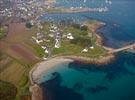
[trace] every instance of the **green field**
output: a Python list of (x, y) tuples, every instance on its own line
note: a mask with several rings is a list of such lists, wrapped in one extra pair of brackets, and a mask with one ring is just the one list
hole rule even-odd
[(17, 91), (16, 87), (12, 84), (7, 82), (1, 81), (0, 82), (0, 99), (3, 100), (14, 100), (17, 93)]
[[(14, 84), (14, 85), (16, 88), (17, 89), (16, 94), (17, 95), (16, 98), (17, 96), (16, 100), (20, 100), (20, 96), (27, 95), (29, 94), (29, 89), (28, 91), (29, 85), (28, 73), (30, 68), (28, 68), (23, 65), (22, 65), (10, 57), (9, 57), (6, 55), (1, 55), (0, 60), (2, 62), (2, 61), (6, 63), (4, 63), (0, 63), (3, 66), (0, 66), (0, 80)], [(4, 99), (7, 100), (15, 100), (13, 99)], [(0, 92), (3, 91), (0, 87)], [(3, 86), (2, 86), (3, 88), (5, 87)], [(9, 89), (10, 91), (10, 88)], [(6, 94), (6, 91), (5, 92)], [(10, 94), (9, 95), (10, 97)]]
[[(10, 37), (5, 37), (4, 39), (3, 37), (4, 35), (4, 31), (1, 27), (0, 32), (0, 37), (3, 38), (2, 40), (0, 42), (3, 46), (3, 47), (0, 51), (0, 80), (5, 81), (12, 84), (16, 87), (17, 91), (15, 100), (29, 100), (30, 96), (29, 87), (30, 85), (28, 75), (30, 70), (37, 62), (41, 61), (43, 56), (44, 56), (48, 57), (69, 55), (74, 56), (80, 56), (92, 58), (100, 58), (100, 57), (105, 55), (106, 53), (102, 46), (100, 46), (96, 43), (97, 39), (96, 34), (92, 31), (93, 30), (85, 25), (84, 25), (73, 23), (68, 22), (68, 24), (63, 21), (62, 25), (57, 23), (54, 24), (59, 28), (58, 32), (60, 32), (61, 38), (60, 48), (56, 48), (54, 47), (55, 43), (55, 35), (54, 37), (50, 37), (50, 32), (51, 26), (55, 23), (49, 22), (42, 22), (43, 29), (38, 29), (36, 25), (35, 25), (29, 29), (27, 29), (22, 25), (20, 26), (15, 24), (11, 25), (11, 29), (15, 27), (17, 31), (13, 32)], [(44, 42), (40, 43), (42, 44), (37, 44), (33, 39), (32, 41), (32, 36), (36, 36), (37, 31), (43, 34), (45, 38)], [(41, 48), (42, 45), (47, 47), (50, 52), (50, 56), (49, 54), (45, 54), (45, 50)], [(67, 38), (67, 33), (72, 33), (74, 39), (71, 40)], [(90, 21), (90, 26), (94, 25), (98, 23), (97, 21)], [(89, 49), (88, 50), (88, 52), (83, 52), (81, 51), (85, 48)], [(5, 91), (8, 95), (8, 93), (5, 88)], [(0, 94), (2, 90), (0, 87)], [(11, 95), (12, 98), (15, 95)], [(11, 99), (5, 99), (8, 100), (13, 100)], [(92, 45), (92, 49), (90, 48)], [(10, 86), (8, 89), (10, 90)], [(21, 29), (21, 31), (18, 30)], [(21, 28), (24, 27), (23, 29)]]
[(0, 27), (0, 39), (2, 39), (6, 34), (6, 29), (2, 27)]
[[(62, 36), (61, 43), (61, 47), (59, 48), (54, 48), (55, 43), (54, 39), (56, 38), (49, 38), (49, 31), (51, 24), (49, 23), (45, 23), (47, 24), (43, 24), (43, 27), (45, 27), (41, 30), (46, 37), (47, 35), (47, 39), (51, 41), (49, 42), (47, 42), (41, 43), (52, 49), (51, 54), (51, 56), (66, 55), (71, 55), (82, 56), (94, 58), (96, 57), (97, 58), (101, 56), (105, 55), (106, 51), (104, 50), (102, 46), (99, 46), (97, 43), (96, 45), (97, 36), (96, 38), (96, 33), (92, 32), (92, 30), (86, 26), (85, 25), (81, 27), (81, 25), (80, 24), (76, 24), (74, 23), (70, 25), (66, 25), (60, 26), (62, 25), (57, 25)], [(44, 54), (44, 50), (39, 46), (35, 48), (35, 49), (40, 57), (42, 57)], [(70, 40), (66, 38), (67, 33), (72, 33), (72, 34), (74, 38), (73, 40)], [(91, 24), (95, 24), (94, 25), (99, 22), (98, 21), (93, 20), (88, 22)], [(84, 53), (81, 51), (85, 48), (88, 48), (88, 52)], [(95, 48), (91, 49), (88, 47), (90, 47), (92, 46)]]

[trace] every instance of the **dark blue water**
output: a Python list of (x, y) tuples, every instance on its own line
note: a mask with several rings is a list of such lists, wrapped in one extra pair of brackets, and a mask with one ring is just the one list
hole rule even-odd
[(108, 46), (115, 48), (117, 48), (125, 45), (131, 42), (135, 41), (135, 0), (112, 0), (112, 4), (105, 3), (105, 0), (87, 0), (84, 4), (84, 0), (57, 0), (57, 2), (56, 6), (73, 7), (81, 7), (79, 6), (85, 7), (89, 7), (93, 8), (98, 7), (108, 7), (109, 11), (109, 12), (104, 13), (94, 12), (95, 13), (89, 12), (78, 13), (66, 14), (58, 14), (60, 13), (54, 14), (46, 14), (42, 17), (43, 19), (56, 21), (64, 19), (72, 19), (78, 22), (86, 20), (93, 18), (101, 21), (106, 22), (106, 26), (102, 28), (99, 30), (97, 31), (104, 37), (105, 43), (105, 45)]
[[(45, 74), (41, 79), (43, 82), (42, 81), (41, 86), (43, 89), (45, 97), (46, 95), (47, 100), (135, 100), (135, 54), (124, 52), (126, 53), (121, 53), (117, 55), (117, 57), (115, 61), (107, 65), (102, 65), (82, 64), (75, 62), (58, 65), (57, 69), (56, 69)], [(50, 73), (50, 78), (48, 78), (47, 74), (49, 75)]]
[[(61, 64), (60, 65), (56, 65), (55, 69), (53, 69), (49, 71), (42, 76), (40, 80), (40, 84), (43, 89), (44, 96), (44, 100), (99, 100), (135, 100), (135, 53), (124, 52), (120, 52), (122, 53), (117, 54), (116, 59), (110, 63), (106, 65), (83, 64), (77, 62)], [(61, 14), (45, 14), (42, 18), (46, 20), (50, 20), (57, 21), (65, 19), (69, 20), (73, 20), (77, 22), (79, 22), (90, 19), (96, 19), (102, 21), (106, 23), (106, 26), (105, 26), (96, 31), (104, 37), (105, 45), (116, 48), (120, 47), (134, 41), (135, 39), (135, 0), (112, 0), (112, 4), (107, 4), (106, 5), (105, 0), (87, 0), (86, 4), (83, 1), (85, 0), (56, 0), (58, 1), (56, 5), (57, 6), (72, 7), (77, 7), (81, 6), (86, 7), (103, 7), (105, 6), (109, 8), (109, 12), (104, 13), (100, 13), (96, 12), (95, 13), (89, 12), (78, 13), (66, 14), (67, 13)]]

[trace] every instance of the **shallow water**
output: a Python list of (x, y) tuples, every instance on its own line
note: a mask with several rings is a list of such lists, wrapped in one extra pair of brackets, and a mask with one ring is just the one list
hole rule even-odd
[[(128, 53), (124, 52), (126, 53), (121, 53), (117, 55), (117, 57), (115, 61), (107, 65), (101, 66), (89, 64), (82, 64), (75, 62), (67, 64), (58, 65), (57, 69), (53, 70), (55, 71), (48, 72), (50, 74), (50, 78), (46, 77), (47, 72), (42, 78), (41, 77), (42, 82), (41, 83), (41, 87), (43, 88), (45, 95), (51, 99), (47, 99), (49, 100), (135, 100), (135, 54), (131, 53)], [(48, 80), (45, 79), (47, 78)]]
[[(83, 64), (78, 63), (76, 62), (67, 64), (67, 63), (55, 66), (57, 67), (53, 70), (48, 71), (48, 73), (45, 73), (40, 79), (40, 84), (43, 89), (45, 97), (47, 97), (47, 100), (135, 100), (135, 53), (123, 52), (122, 52), (118, 54), (116, 60), (109, 64), (105, 65)], [(135, 1), (133, 0), (112, 0), (112, 4), (107, 4), (106, 5), (105, 0), (87, 0), (86, 4), (83, 1), (85, 0), (56, 0), (59, 2), (55, 5), (57, 6), (72, 7), (72, 6), (76, 7), (82, 5), (80, 6), (95, 7), (103, 7), (105, 6), (109, 8), (109, 12), (105, 13), (99, 13), (97, 12), (93, 13), (87, 12), (79, 13), (65, 14), (67, 13), (61, 14), (46, 14), (40, 19), (48, 20), (52, 20), (57, 21), (65, 19), (71, 20), (70, 19), (76, 20), (74, 21), (79, 22), (89, 19), (96, 19), (101, 21), (106, 22), (106, 26), (103, 27), (97, 30), (98, 33), (104, 37), (105, 41), (105, 45), (115, 48), (117, 48), (129, 43), (130, 42), (135, 41), (135, 12), (133, 12), (135, 9)]]

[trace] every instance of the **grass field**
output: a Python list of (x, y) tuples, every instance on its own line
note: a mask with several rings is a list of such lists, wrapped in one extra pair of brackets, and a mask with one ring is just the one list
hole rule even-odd
[[(51, 50), (51, 54), (50, 57), (55, 56), (64, 55), (68, 55), (81, 56), (93, 58), (98, 58), (104, 55), (106, 52), (102, 47), (102, 46), (97, 45), (96, 41), (97, 39), (96, 35), (94, 32), (96, 31), (94, 31), (97, 27), (98, 26), (96, 21), (91, 21), (89, 25), (89, 27), (80, 27), (80, 25), (76, 24), (65, 26), (59, 26), (58, 24), (59, 31), (61, 34), (61, 47), (59, 48), (54, 48), (55, 42), (55, 37), (51, 37), (49, 36), (50, 32), (50, 26), (53, 24), (49, 22), (41, 23), (43, 24), (43, 28), (42, 30), (38, 30), (35, 26), (30, 29), (29, 29), (25, 27), (25, 23), (11, 23), (9, 26), (9, 31), (6, 37), (3, 37), (0, 41), (0, 80), (4, 81), (9, 82), (16, 86), (17, 90), (17, 93), (16, 100), (29, 100), (29, 94), (30, 96), (29, 89), (29, 85), (30, 85), (29, 81), (28, 74), (33, 65), (42, 60), (41, 58), (45, 55), (45, 51), (41, 48), (41, 45), (45, 45), (46, 46)], [(46, 39), (43, 43), (39, 45), (40, 44), (36, 44), (36, 42), (32, 40), (32, 36), (36, 36), (36, 33), (39, 32), (39, 31), (45, 35)], [(70, 40), (65, 36), (69, 33), (72, 33), (74, 37), (74, 40)], [(82, 52), (82, 50), (87, 47), (89, 49), (88, 52)], [(93, 49), (90, 49), (90, 46), (93, 46)]]
[[(22, 100), (21, 97), (22, 99), (25, 95), (28, 99), (27, 95), (29, 95), (29, 84), (30, 86), (28, 75), (29, 71), (35, 63), (39, 62), (40, 60), (40, 58), (36, 55), (38, 55), (35, 50), (32, 46), (31, 36), (35, 33), (30, 31), (26, 28), (24, 23), (13, 23), (9, 25), (9, 31), (7, 35), (1, 39), (0, 44), (0, 80), (8, 82), (16, 86), (17, 90), (17, 93), (16, 100)], [(25, 100), (27, 100), (26, 97)]]
[(70, 55), (83, 56), (93, 58), (97, 57), (95, 58), (97, 58), (104, 55), (105, 53), (105, 51), (102, 47), (94, 45), (94, 49), (90, 49), (88, 52), (84, 53), (82, 53), (83, 47), (76, 45), (72, 44), (68, 41), (64, 41), (59, 49), (55, 48), (53, 51), (53, 55)]
[(3, 100), (14, 100), (16, 95), (17, 91), (16, 87), (12, 84), (8, 82), (0, 81), (0, 99)]
[[(21, 100), (20, 97), (24, 95), (28, 95), (29, 93), (29, 84), (30, 84), (29, 82), (28, 73), (30, 69), (30, 67), (27, 67), (19, 63), (19, 62), (12, 58), (6, 55), (1, 55), (0, 60), (0, 80), (14, 84), (17, 89), (17, 99), (15, 100)], [(6, 99), (9, 100), (11, 99)]]
[[(49, 35), (51, 27), (50, 26), (54, 23), (50, 23), (48, 22), (42, 23), (43, 29), (40, 30), (50, 42), (44, 42), (40, 45), (44, 45), (50, 48), (51, 48), (52, 52), (51, 51), (51, 56), (66, 55), (73, 55), (89, 57), (93, 58), (97, 57), (96, 58), (103, 56), (106, 52), (102, 47), (102, 46), (97, 45), (96, 40), (97, 42), (97, 39), (95, 31), (100, 25), (101, 23), (95, 20), (92, 20), (85, 23), (87, 25), (76, 24), (74, 23), (70, 25), (68, 25), (63, 21), (64, 24), (66, 24), (67, 25), (63, 25), (56, 24), (56, 27), (57, 25), (62, 36), (61, 43), (61, 47), (59, 48), (54, 48), (55, 42), (55, 37), (49, 37)], [(37, 45), (33, 45), (33, 47), (38, 55), (36, 56), (43, 57), (45, 55), (44, 50), (40, 47), (42, 46)], [(72, 33), (72, 34), (75, 39), (71, 40), (67, 39), (66, 36), (68, 33)], [(84, 53), (82, 53), (82, 51), (84, 48), (88, 48), (89, 50), (88, 52)], [(33, 30), (34, 30), (38, 32), (36, 27), (33, 27), (32, 31)], [(94, 48), (95, 49), (91, 49), (88, 47), (93, 46)]]
[[(104, 48), (96, 43), (97, 39), (95, 31), (99, 26), (100, 28), (101, 23), (95, 20), (91, 20), (86, 23), (87, 26), (73, 23), (73, 24), (66, 26), (63, 25), (62, 27), (60, 26), (59, 25), (59, 29), (62, 35), (63, 36), (65, 35), (65, 37), (63, 37), (62, 38), (61, 43), (61, 47), (59, 48), (54, 48), (54, 42), (53, 45), (51, 45), (53, 49), (52, 52), (52, 56), (57, 55), (72, 55), (83, 56), (87, 57), (96, 58), (94, 57), (98, 58), (105, 55), (106, 53), (107, 52), (103, 49)], [(74, 38), (73, 40), (70, 40), (66, 38), (66, 35), (68, 33), (72, 33), (72, 34)], [(85, 48), (87, 48), (89, 49), (88, 52), (85, 53), (81, 51)], [(49, 26), (47, 23), (47, 25), (43, 27), (45, 28), (42, 30), (46, 31), (44, 29), (48, 28), (49, 30)], [(91, 49), (88, 47), (92, 46), (95, 48)], [(39, 52), (42, 53), (42, 52), (43, 51)], [(47, 32), (48, 34), (48, 31)]]
[(0, 27), (0, 39), (2, 39), (6, 34), (7, 29), (3, 27)]

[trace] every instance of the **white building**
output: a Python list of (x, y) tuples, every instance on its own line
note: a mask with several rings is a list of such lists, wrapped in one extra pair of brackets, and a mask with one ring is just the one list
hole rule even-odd
[(72, 40), (73, 39), (75, 38), (72, 36), (72, 33), (68, 33), (67, 36), (67, 38)]
[(88, 52), (88, 48), (87, 50), (86, 48), (81, 51), (83, 52)]

